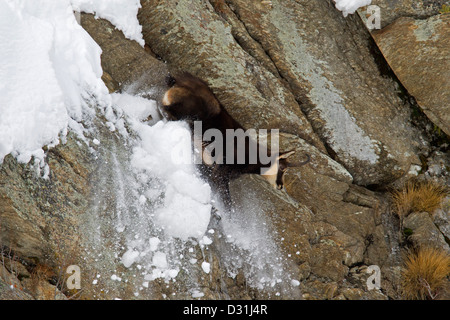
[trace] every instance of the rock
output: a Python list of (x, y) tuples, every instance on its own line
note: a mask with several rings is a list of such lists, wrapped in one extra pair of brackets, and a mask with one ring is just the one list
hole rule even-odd
[[(300, 147), (301, 141), (285, 137), (290, 146), (307, 153), (311, 154), (311, 163), (299, 168), (291, 168), (286, 171), (285, 185), (287, 194), (300, 203), (307, 206), (314, 214), (315, 223), (311, 225), (310, 229), (314, 230), (313, 242), (333, 242), (341, 251), (340, 263), (342, 260), (347, 267), (364, 261), (364, 253), (368, 253), (367, 259), (380, 264), (388, 254), (389, 250), (384, 238), (385, 229), (380, 216), (385, 206), (381, 202), (379, 197), (369, 190), (352, 185), (351, 177), (343, 167), (329, 158), (306, 146)], [(377, 244), (373, 246), (367, 246), (369, 237)]]
[(324, 283), (318, 280), (308, 281), (306, 288), (304, 289), (308, 291), (303, 294), (303, 298), (306, 300), (329, 300), (336, 299), (338, 292), (338, 284), (335, 282)]
[[(6, 156), (0, 168), (0, 219), (0, 242), (4, 250), (11, 250), (13, 258), (20, 258), (21, 263), (29, 269), (38, 264), (45, 265), (50, 269), (73, 263), (84, 267), (80, 239), (83, 233), (80, 226), (91, 203), (91, 188), (90, 179), (94, 168), (93, 164), (95, 156), (86, 144), (78, 139), (73, 133), (69, 133), (64, 144), (60, 144), (45, 153), (50, 170), (48, 179), (41, 178), (37, 169), (31, 164), (20, 164), (10, 155)], [(24, 267), (17, 269), (21, 285), (36, 299), (65, 299), (64, 295), (46, 280), (31, 289), (28, 284), (31, 276)]]
[(348, 300), (386, 300), (388, 299), (383, 293), (378, 290), (375, 290), (367, 291), (357, 288), (346, 288), (342, 290), (342, 295)]
[(314, 280), (307, 283), (306, 287), (308, 291), (303, 294), (304, 300), (388, 300), (387, 296), (378, 290), (367, 291), (366, 289), (357, 288), (353, 287), (348, 287), (349, 283), (344, 283), (345, 287), (341, 287), (342, 282), (338, 283), (334, 282), (325, 283), (318, 280)]
[(442, 146), (444, 150), (437, 150), (431, 153), (429, 157), (425, 160), (426, 162), (427, 169), (424, 174), (426, 178), (434, 181), (442, 185), (446, 185), (450, 186), (450, 151), (445, 151), (445, 142)]
[(333, 281), (342, 281), (348, 272), (348, 268), (342, 263), (343, 257), (342, 252), (332, 241), (328, 241), (322, 240), (323, 242), (318, 244), (313, 247), (311, 254), (314, 257), (311, 261), (311, 272), (318, 276), (322, 278), (327, 278)]
[(363, 294), (363, 292), (361, 289), (353, 288), (345, 288), (342, 293), (347, 300), (360, 300)]
[(33, 300), (33, 297), (28, 294), (27, 293), (20, 290), (14, 289), (16, 288), (11, 288), (11, 285), (10, 285), (5, 282), (0, 278), (0, 300)]
[(411, 95), (415, 97), (419, 105), (430, 120), (448, 135), (450, 135), (450, 114), (449, 110), (450, 100), (450, 62), (448, 58), (448, 52), (450, 52), (450, 44), (447, 37), (450, 32), (450, 14), (440, 14), (421, 21), (411, 18), (400, 18), (386, 28), (372, 33), (377, 44), (393, 71)]
[(279, 128), (282, 132), (296, 135), (325, 153), (316, 133), (327, 147), (327, 151), (350, 172), (357, 184), (367, 185), (388, 183), (408, 173), (411, 164), (420, 164), (416, 155), (416, 147), (408, 142), (416, 140), (419, 134), (409, 124), (408, 108), (397, 95), (395, 82), (387, 77), (383, 77), (370, 51), (372, 45), (370, 36), (358, 20), (352, 17), (345, 19), (330, 1), (321, 2), (273, 1), (271, 6), (258, 2), (234, 0), (221, 5), (217, 12), (207, 3), (181, 3), (143, 1), (138, 17), (143, 27), (143, 34), (147, 44), (171, 66), (190, 71), (210, 82), (213, 90), (228, 111), (247, 128)]
[[(280, 263), (279, 268), (283, 269), (286, 275), (290, 274), (294, 280), (307, 276), (310, 262), (310, 246), (308, 240), (314, 233), (311, 222), (311, 212), (304, 206), (292, 200), (284, 193), (278, 192), (259, 175), (243, 175), (230, 183), (230, 192), (234, 206), (234, 211), (230, 222), (224, 221), (224, 231), (236, 229), (233, 225), (241, 225), (246, 227), (242, 232), (248, 233), (248, 237), (260, 242), (260, 248), (254, 250), (263, 250), (260, 254), (273, 261), (265, 267), (269, 270), (271, 264), (277, 265), (276, 261), (286, 261)], [(281, 298), (297, 299), (301, 298), (300, 288), (288, 287), (280, 289), (282, 293)], [(277, 246), (282, 250), (278, 258)], [(252, 259), (258, 259), (255, 253)], [(260, 260), (259, 264), (267, 263)], [(290, 284), (290, 279), (286, 279), (288, 284)], [(277, 268), (272, 272), (277, 273)], [(303, 265), (299, 270), (299, 265)]]
[[(434, 1), (426, 0), (372, 0), (371, 5), (375, 5), (380, 8), (381, 20), (381, 28), (386, 27), (400, 17), (412, 17), (418, 19), (423, 19), (438, 14), (444, 4), (450, 5), (449, 0), (432, 0)], [(358, 13), (364, 21), (367, 19), (367, 7), (358, 8)]]
[(414, 212), (407, 216), (404, 220), (403, 227), (412, 230), (412, 234), (408, 236), (408, 240), (412, 241), (416, 246), (437, 246), (449, 252), (450, 252), (450, 246), (445, 240), (443, 235), (436, 226), (431, 218), (429, 213), (425, 212)]

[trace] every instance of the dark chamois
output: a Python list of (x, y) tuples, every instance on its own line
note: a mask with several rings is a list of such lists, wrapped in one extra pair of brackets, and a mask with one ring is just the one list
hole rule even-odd
[[(309, 154), (304, 162), (296, 163), (291, 163), (286, 159), (296, 152), (292, 150), (285, 152), (272, 154), (265, 151), (271, 162), (262, 163), (260, 157), (260, 145), (250, 137), (246, 137), (243, 148), (245, 153), (244, 160), (238, 157), (239, 148), (235, 137), (229, 142), (227, 138), (227, 129), (246, 131), (226, 110), (217, 99), (205, 81), (185, 72), (175, 76), (169, 75), (166, 80), (168, 87), (162, 101), (162, 112), (169, 120), (185, 120), (189, 122), (192, 129), (194, 121), (202, 121), (202, 139), (205, 132), (210, 129), (217, 129), (222, 135), (225, 145), (222, 149), (222, 153), (214, 156), (215, 162), (204, 165), (203, 172), (208, 174), (213, 182), (227, 193), (229, 180), (241, 174), (261, 174), (270, 184), (278, 189), (283, 189), (284, 181), (284, 174), (288, 167), (297, 167), (307, 164), (310, 160)], [(227, 148), (232, 142), (234, 150), (234, 161), (227, 161)], [(212, 142), (202, 141), (202, 153), (205, 154), (205, 149)], [(261, 173), (263, 168), (267, 168), (265, 173)]]

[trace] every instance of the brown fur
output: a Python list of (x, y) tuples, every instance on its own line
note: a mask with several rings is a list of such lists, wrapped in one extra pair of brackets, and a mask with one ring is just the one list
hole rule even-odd
[(171, 87), (166, 93), (163, 99), (163, 106), (166, 111), (178, 120), (183, 119), (191, 119), (204, 121), (218, 115), (222, 109), (217, 99), (204, 81), (187, 73), (183, 73), (174, 78), (169, 76), (166, 82)]

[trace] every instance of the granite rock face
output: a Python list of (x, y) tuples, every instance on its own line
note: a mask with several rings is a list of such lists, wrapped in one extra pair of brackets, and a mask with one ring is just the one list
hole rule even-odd
[[(8, 288), (12, 283), (25, 290), (31, 288), (30, 273), (43, 263), (53, 269), (72, 263), (80, 264), (84, 273), (81, 298), (90, 299), (136, 298), (138, 289), (142, 299), (192, 299), (193, 293), (204, 299), (396, 299), (402, 241), (398, 218), (391, 214), (387, 194), (366, 189), (364, 185), (384, 186), (408, 174), (411, 165), (420, 164), (417, 158), (417, 142), (423, 138), (410, 124), (409, 105), (398, 96), (395, 82), (387, 71), (383, 57), (372, 50), (374, 45), (369, 34), (356, 15), (344, 19), (331, 1), (272, 1), (272, 5), (257, 1), (177, 1), (142, 1), (139, 18), (144, 30), (146, 48), (127, 39), (108, 22), (88, 14), (82, 14), (82, 26), (102, 48), (103, 80), (111, 92), (121, 91), (160, 101), (165, 89), (164, 78), (169, 71), (185, 70), (207, 80), (223, 105), (246, 128), (280, 129), (280, 148), (298, 150), (292, 159), (302, 161), (306, 152), (312, 160), (305, 166), (287, 169), (284, 191), (275, 190), (259, 175), (243, 175), (230, 183), (230, 192), (235, 208), (234, 215), (213, 218), (210, 224), (212, 244), (206, 245), (194, 241), (180, 253), (187, 262), (186, 271), (179, 272), (174, 281), (155, 280), (142, 284), (133, 272), (122, 265), (118, 252), (123, 253), (124, 240), (111, 221), (118, 215), (117, 202), (126, 195), (118, 186), (120, 176), (115, 171), (128, 160), (130, 144), (106, 126), (104, 117), (98, 114), (91, 125), (102, 144), (90, 145), (70, 133), (66, 142), (46, 151), (50, 172), (49, 180), (41, 179), (32, 164), (20, 164), (8, 155), (0, 167), (0, 243), (2, 250), (12, 250), (20, 259), (21, 271), (1, 269), (0, 298), (44, 298), (55, 288), (49, 279), (39, 282), (36, 293), (19, 293)], [(413, 214), (407, 224), (422, 238), (435, 234), (443, 248), (448, 237), (448, 211), (440, 211), (433, 219), (421, 214)], [(367, 283), (370, 265), (380, 266), (382, 290), (368, 290)], [(253, 281), (255, 271), (263, 283), (265, 272), (279, 277), (270, 290)], [(236, 249), (226, 240), (238, 232), (244, 249)], [(123, 276), (122, 282), (105, 276), (107, 269)], [(208, 262), (206, 273), (201, 261)], [(133, 175), (124, 169), (122, 176)], [(253, 250), (262, 255), (247, 254)], [(191, 291), (194, 284), (199, 291)], [(436, 225), (443, 235), (436, 232)]]
[(422, 20), (418, 20), (411, 18), (400, 18), (382, 30), (373, 32), (373, 37), (390, 66), (407, 90), (415, 99), (428, 118), (448, 135), (450, 135), (450, 62), (448, 58), (450, 51), (448, 36), (450, 32), (450, 14), (441, 14)]

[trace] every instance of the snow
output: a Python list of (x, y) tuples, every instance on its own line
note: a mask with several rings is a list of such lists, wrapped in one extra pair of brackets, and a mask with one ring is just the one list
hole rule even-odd
[(150, 281), (152, 281), (159, 278), (164, 278), (162, 279), (169, 280), (175, 278), (178, 274), (179, 271), (175, 269), (166, 269), (154, 268), (150, 274), (145, 275), (144, 279)]
[[(164, 229), (168, 234), (181, 239), (186, 240), (190, 237), (201, 237), (205, 232), (208, 226), (210, 218), (210, 213), (212, 208), (211, 204), (198, 202), (192, 197), (179, 192), (176, 188), (176, 185), (169, 184), (167, 187), (165, 196), (164, 205), (157, 213), (157, 221)], [(194, 176), (194, 184), (204, 183), (205, 186), (209, 187), (209, 186)], [(208, 189), (206, 193), (210, 193)]]
[(111, 94), (113, 100), (113, 104), (120, 107), (121, 110), (130, 118), (136, 120), (143, 121), (151, 117), (152, 120), (158, 120), (160, 119), (155, 101), (146, 99), (138, 96), (134, 96), (125, 92), (120, 94), (116, 93)]
[(154, 256), (153, 257), (153, 265), (159, 269), (166, 269), (168, 265), (167, 263), (166, 254), (162, 252), (155, 252)]
[(137, 19), (138, 10), (141, 6), (139, 0), (71, 0), (74, 10), (79, 12), (94, 13), (96, 17), (105, 19), (111, 22), (118, 29), (122, 31), (126, 37), (137, 42), (142, 46), (144, 46), (144, 41), (142, 37), (142, 28)]
[(151, 237), (153, 238), (150, 238), (149, 242), (150, 246), (150, 251), (156, 251), (160, 242), (159, 238), (155, 237)]
[(111, 280), (116, 281), (121, 281), (122, 279), (118, 276), (115, 274), (113, 274), (110, 278)]
[(140, 233), (138, 237), (128, 234), (126, 230), (134, 230), (129, 226), (123, 230), (124, 236), (131, 238), (127, 244), (129, 249), (122, 255), (122, 262), (125, 267), (132, 267), (133, 263), (137, 261), (143, 265), (144, 280), (151, 281), (159, 278), (169, 281), (175, 278), (178, 274), (182, 257), (177, 257), (171, 250), (167, 250), (167, 246), (171, 243), (171, 239), (180, 239), (187, 243), (192, 240), (208, 244), (213, 242), (205, 234), (208, 230), (211, 214), (211, 188), (200, 176), (195, 165), (192, 160), (192, 142), (190, 129), (185, 122), (166, 122), (160, 119), (155, 102), (123, 92), (110, 95), (112, 99), (112, 107), (106, 111), (110, 127), (129, 138), (128, 130), (132, 132), (130, 161), (129, 165), (139, 185), (129, 185), (138, 192), (136, 199), (142, 211), (142, 219), (135, 220), (146, 220), (151, 215), (151, 224), (157, 228), (159, 235), (144, 233)]
[(356, 10), (360, 8), (371, 4), (372, 0), (334, 0), (336, 4), (335, 5), (338, 10), (342, 11), (345, 17), (349, 14), (353, 14)]
[(202, 245), (209, 245), (213, 242), (209, 237), (205, 236), (203, 236), (203, 238), (198, 242)]
[(202, 291), (197, 290), (193, 290), (192, 293), (192, 298), (200, 298), (204, 296), (204, 293), (200, 292)]
[[(103, 143), (99, 137), (86, 138), (86, 133), (95, 132), (89, 125), (98, 111), (105, 116), (108, 129), (125, 137), (133, 146), (129, 165), (138, 178), (139, 190), (137, 205), (144, 211), (148, 203), (156, 203), (159, 198), (165, 199), (147, 213), (163, 233), (163, 237), (133, 236), (125, 252), (115, 254), (125, 268), (146, 268), (148, 279), (162, 278), (169, 280), (177, 276), (179, 268), (172, 265), (161, 239), (167, 240), (166, 236), (186, 240), (193, 238), (200, 240), (207, 231), (211, 209), (211, 190), (208, 184), (201, 179), (192, 161), (191, 138), (190, 130), (185, 123), (167, 123), (161, 120), (156, 106), (156, 102), (126, 93), (110, 94), (102, 81), (101, 48), (79, 24), (73, 10), (95, 12), (96, 16), (107, 19), (124, 32), (126, 36), (137, 41), (142, 45), (141, 29), (136, 18), (139, 1), (81, 0), (67, 0), (51, 1), (0, 0), (0, 132), (0, 164), (6, 155), (11, 154), (23, 163), (28, 163), (34, 156), (35, 162), (44, 173), (44, 178), (49, 176), (49, 167), (45, 163), (44, 145), (51, 148), (64, 141), (69, 131), (74, 131), (85, 143), (97, 147)], [(130, 186), (126, 179), (125, 172), (117, 171), (117, 200), (120, 205), (125, 205), (125, 193)], [(125, 212), (118, 212), (118, 231), (129, 236), (128, 225), (121, 220)], [(113, 166), (120, 170), (119, 158), (113, 158)], [(121, 274), (113, 274), (110, 279), (121, 282)], [(204, 243), (211, 243), (210, 238), (205, 238)]]

